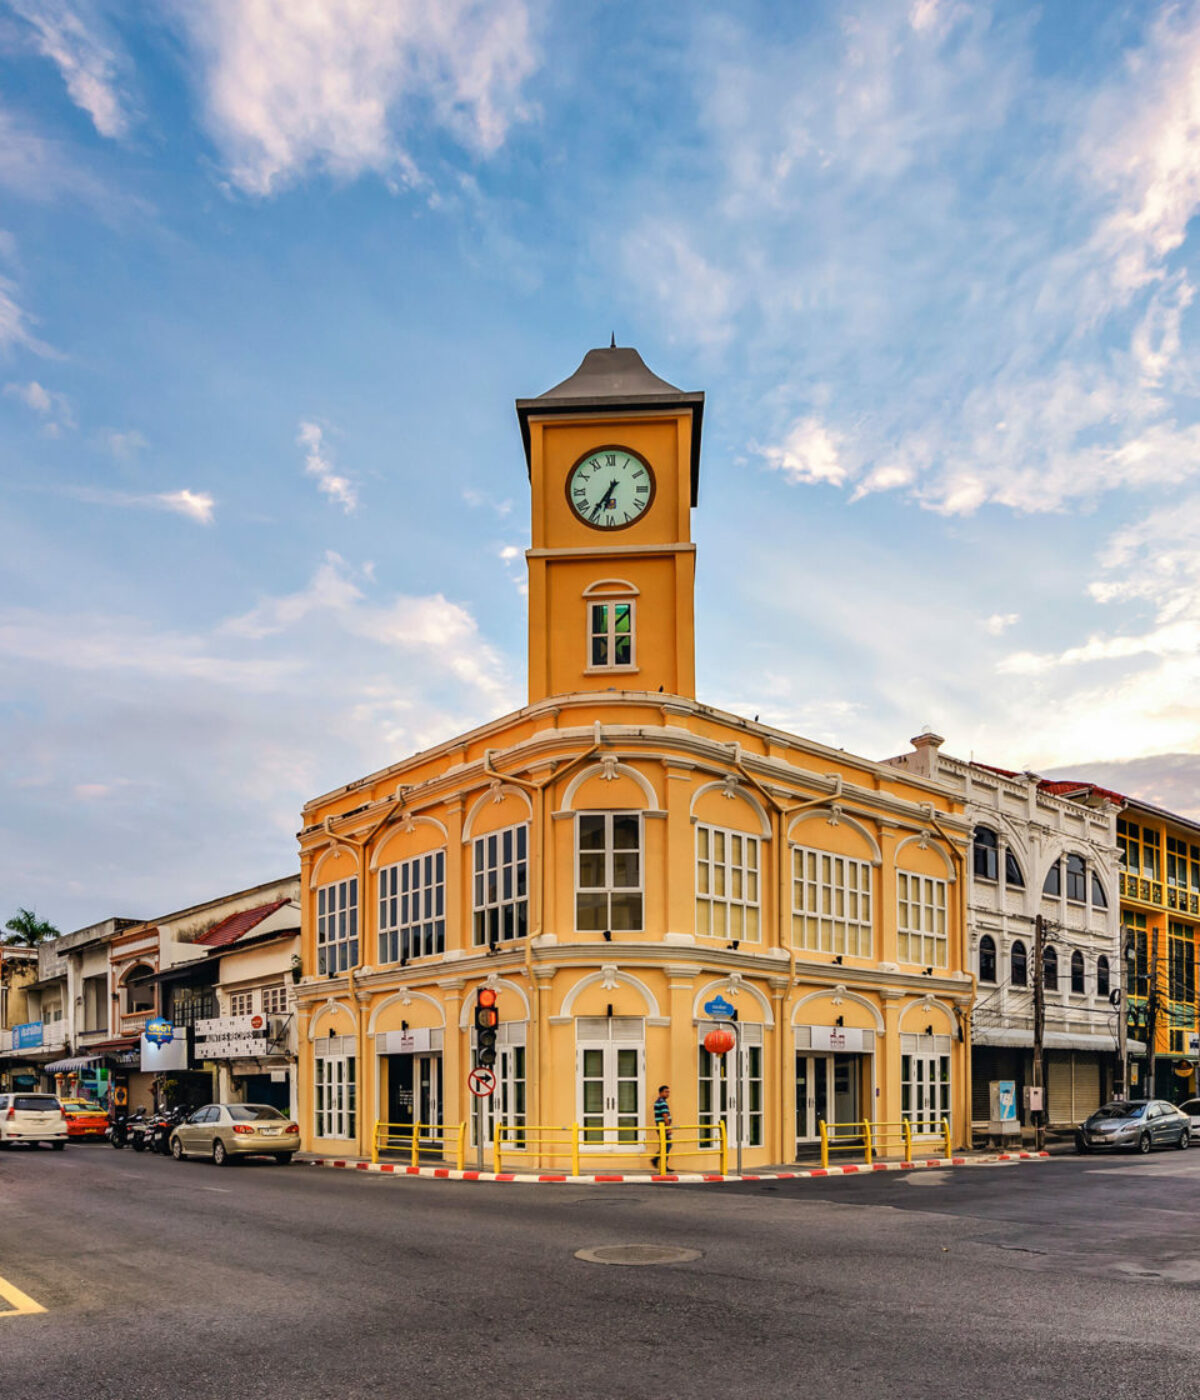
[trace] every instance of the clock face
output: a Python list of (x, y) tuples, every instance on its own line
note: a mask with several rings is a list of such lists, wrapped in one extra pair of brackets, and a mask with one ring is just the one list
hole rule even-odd
[(567, 496), (573, 510), (584, 523), (594, 528), (612, 530), (624, 529), (636, 522), (649, 507), (655, 495), (655, 479), (647, 462), (632, 450), (607, 445), (590, 452), (573, 467), (567, 478)]

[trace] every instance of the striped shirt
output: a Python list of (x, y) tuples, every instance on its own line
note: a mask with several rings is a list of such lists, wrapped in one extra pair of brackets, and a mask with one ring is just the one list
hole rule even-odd
[(654, 1101), (654, 1118), (656, 1124), (670, 1124), (670, 1114), (669, 1103), (667, 1097), (661, 1095)]

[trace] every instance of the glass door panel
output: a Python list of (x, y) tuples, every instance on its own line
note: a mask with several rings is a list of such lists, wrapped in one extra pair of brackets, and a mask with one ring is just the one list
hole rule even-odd
[(600, 1048), (582, 1050), (581, 1061), (582, 1087), (582, 1112), (581, 1125), (584, 1130), (583, 1141), (589, 1143), (602, 1143), (604, 1138), (602, 1130), (605, 1125), (605, 1050)]
[(640, 1078), (639, 1069), (640, 1051), (632, 1048), (617, 1049), (615, 1094), (618, 1132), (617, 1137), (620, 1142), (636, 1142), (640, 1116)]

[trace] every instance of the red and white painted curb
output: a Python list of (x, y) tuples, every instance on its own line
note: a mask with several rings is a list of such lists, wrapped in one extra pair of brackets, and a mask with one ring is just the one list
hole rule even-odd
[(568, 1173), (497, 1173), (480, 1170), (370, 1162), (362, 1160), (322, 1158), (304, 1159), (304, 1165), (344, 1169), (402, 1177), (491, 1183), (599, 1185), (624, 1184), (729, 1184), (826, 1178), (954, 1167), (980, 1167), (1050, 1159), (1050, 1153), (1021, 1151), (973, 1157), (961, 1156), (910, 1161), (850, 1165), (777, 1172), (748, 1173), (724, 1175), (712, 1173), (599, 1173), (575, 1176)]

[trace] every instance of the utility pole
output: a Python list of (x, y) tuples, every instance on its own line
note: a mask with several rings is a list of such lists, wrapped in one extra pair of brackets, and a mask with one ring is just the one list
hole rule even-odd
[(1040, 1151), (1045, 1147), (1045, 1103), (1043, 1052), (1045, 1012), (1044, 985), (1044, 952), (1045, 934), (1043, 917), (1039, 913), (1035, 921), (1033, 1005), (1034, 1010), (1032, 1079), (1034, 1088), (1041, 1090), (1043, 1107), (1035, 1111), (1036, 1150)]

